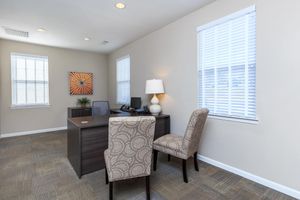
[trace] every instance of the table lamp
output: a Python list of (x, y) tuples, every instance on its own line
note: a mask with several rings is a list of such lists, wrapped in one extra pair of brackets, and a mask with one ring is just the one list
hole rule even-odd
[(164, 93), (163, 81), (158, 79), (153, 79), (151, 80), (147, 80), (146, 83), (145, 93), (148, 94), (154, 94), (152, 99), (151, 100), (151, 106), (150, 104), (149, 109), (151, 113), (151, 114), (155, 115), (159, 115), (159, 114), (161, 111), (162, 110), (160, 105), (159, 104), (159, 100), (156, 95), (156, 94), (160, 94)]

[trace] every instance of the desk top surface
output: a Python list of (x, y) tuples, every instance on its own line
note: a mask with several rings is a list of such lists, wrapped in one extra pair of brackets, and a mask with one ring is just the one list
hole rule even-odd
[[(109, 118), (112, 117), (116, 117), (135, 116), (152, 116), (154, 115), (144, 115), (146, 114), (140, 115), (128, 113), (120, 113), (118, 114), (112, 114), (108, 116), (94, 116), (96, 117), (90, 116), (82, 117), (68, 118), (68, 121), (72, 123), (74, 125), (79, 128), (89, 128), (103, 126), (108, 126)], [(157, 119), (161, 118), (165, 118), (170, 117), (169, 115), (161, 114), (162, 115), (155, 116)]]

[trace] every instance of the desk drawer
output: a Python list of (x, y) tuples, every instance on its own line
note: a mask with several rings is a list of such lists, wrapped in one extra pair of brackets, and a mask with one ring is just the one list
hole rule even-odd
[(81, 159), (82, 159), (81, 163), (82, 169), (81, 167), (82, 174), (84, 174), (98, 170), (103, 169), (105, 165), (104, 158), (104, 151), (107, 149), (108, 145), (108, 127), (97, 127), (95, 128), (83, 129), (81, 135), (81, 146), (82, 144)]

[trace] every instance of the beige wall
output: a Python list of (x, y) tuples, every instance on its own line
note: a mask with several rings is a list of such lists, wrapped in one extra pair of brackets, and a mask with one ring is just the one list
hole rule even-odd
[[(62, 127), (66, 126), (67, 112), (67, 107), (76, 105), (76, 99), (80, 96), (70, 96), (69, 93), (68, 72), (73, 71), (86, 72), (90, 72), (94, 73), (94, 95), (87, 97), (93, 100), (107, 100), (107, 80), (107, 56), (95, 53), (57, 48), (35, 45), (11, 41), (5, 40), (0, 40), (0, 60), (1, 64), (0, 79), (0, 108), (1, 112), (0, 116), (1, 122), (1, 132), (2, 134), (14, 132), (26, 131)], [(49, 66), (49, 73), (50, 107), (29, 109), (11, 109), (11, 94), (10, 61), (10, 53), (12, 52), (24, 53), (28, 54), (48, 56)]]
[(193, 110), (197, 108), (196, 102), (197, 90), (197, 61), (196, 28), (199, 26), (254, 4), (257, 8), (257, 114), (260, 122), (256, 125), (213, 119), (209, 119), (200, 146), (200, 153), (205, 156), (295, 189), (300, 191), (300, 144), (300, 125), (299, 121), (300, 101), (300, 94), (299, 90), (300, 84), (300, 58), (299, 54), (300, 38), (300, 28), (299, 24), (300, 14), (300, 0), (295, 0), (219, 0), (207, 6), (110, 54), (109, 59), (109, 95), (111, 103), (115, 103), (115, 59), (122, 56), (129, 54), (131, 58), (131, 96), (144, 96), (145, 80), (152, 78), (162, 78), (165, 83), (166, 94), (161, 99), (163, 111), (171, 115), (171, 128), (174, 133), (183, 134), (189, 116)]

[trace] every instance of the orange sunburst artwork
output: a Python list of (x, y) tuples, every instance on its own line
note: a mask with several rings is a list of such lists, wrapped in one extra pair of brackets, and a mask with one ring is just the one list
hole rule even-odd
[(69, 73), (70, 87), (70, 95), (92, 95), (93, 93), (93, 73), (75, 72), (71, 72)]

